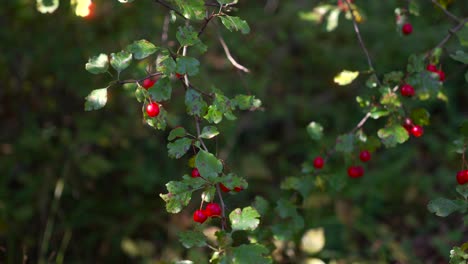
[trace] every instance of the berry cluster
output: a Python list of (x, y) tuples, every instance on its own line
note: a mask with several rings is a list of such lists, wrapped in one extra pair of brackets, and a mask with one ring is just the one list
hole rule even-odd
[[(160, 111), (160, 107), (158, 103), (154, 102), (151, 101), (146, 107), (146, 113), (147, 113), (149, 117), (156, 117), (159, 115)], [(154, 86), (158, 79), (156, 77), (152, 77), (144, 80), (143, 81), (141, 84), (142, 87), (147, 90)]]
[(426, 68), (429, 72), (435, 73), (439, 76), (439, 80), (442, 82), (444, 82), (446, 78), (445, 72), (442, 70), (437, 69), (437, 66), (433, 64), (428, 64)]
[(221, 214), (221, 208), (219, 204), (211, 202), (206, 205), (205, 209), (200, 209), (195, 211), (193, 215), (193, 220), (196, 222), (200, 223), (204, 223), (207, 219), (209, 217), (219, 217)]
[(405, 118), (404, 122), (402, 126), (406, 129), (409, 135), (413, 135), (415, 137), (420, 137), (424, 134), (424, 130), (422, 126), (414, 124), (412, 120), (409, 118)]

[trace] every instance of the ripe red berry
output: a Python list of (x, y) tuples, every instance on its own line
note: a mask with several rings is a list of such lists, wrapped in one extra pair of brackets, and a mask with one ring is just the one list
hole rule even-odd
[(415, 92), (413, 87), (412, 86), (408, 84), (404, 84), (401, 88), (400, 91), (402, 95), (403, 96), (407, 97), (411, 97), (414, 96)]
[(220, 216), (221, 214), (221, 206), (216, 203), (208, 203), (205, 210), (205, 214), (209, 217), (216, 216)]
[(179, 79), (183, 78), (184, 76), (184, 75), (177, 73), (175, 73), (176, 78)]
[(156, 102), (152, 102), (146, 106), (146, 111), (149, 117), (155, 117), (159, 114), (160, 110), (159, 108), (159, 104), (155, 103)]
[(413, 29), (412, 25), (409, 23), (405, 23), (402, 27), (402, 32), (404, 35), (408, 35), (412, 33)]
[(463, 170), (458, 172), (456, 177), (458, 184), (462, 185), (466, 183), (468, 183), (468, 170)]
[(361, 161), (364, 162), (366, 162), (370, 160), (371, 158), (371, 154), (368, 150), (365, 150), (361, 151), (359, 156)]
[(423, 127), (418, 125), (414, 125), (411, 129), (411, 134), (416, 137), (421, 137), (423, 135), (424, 131)]
[(230, 192), (231, 190), (224, 185), (225, 184), (220, 183), (219, 185), (221, 190), (224, 192)]
[(350, 166), (347, 171), (349, 177), (354, 178), (358, 178), (363, 176), (364, 174), (364, 170), (362, 166)]
[(198, 169), (197, 168), (193, 168), (191, 173), (191, 177), (194, 178), (200, 177), (201, 176)]
[(433, 72), (437, 72), (437, 68), (436, 65), (432, 64), (428, 64), (426, 68), (427, 70), (428, 71)]
[(243, 190), (243, 188), (241, 187), (234, 187), (234, 191), (237, 192), (239, 192)]
[(313, 166), (317, 169), (319, 169), (323, 168), (324, 164), (324, 159), (321, 157), (319, 156), (315, 158), (313, 162)]
[(148, 90), (150, 88), (156, 83), (156, 80), (151, 79), (153, 78), (147, 78), (149, 79), (145, 79), (142, 83), (142, 87)]
[(445, 72), (444, 72), (441, 70), (435, 72), (438, 73), (439, 77), (439, 80), (442, 82), (444, 82), (446, 78)]
[(206, 221), (207, 217), (207, 216), (204, 210), (196, 210), (193, 215), (193, 219), (195, 222), (202, 223)]

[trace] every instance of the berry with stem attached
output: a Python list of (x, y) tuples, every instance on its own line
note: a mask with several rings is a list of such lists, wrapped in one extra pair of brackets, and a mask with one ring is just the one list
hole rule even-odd
[(158, 116), (160, 111), (159, 104), (155, 103), (156, 102), (152, 102), (146, 106), (146, 111), (149, 117), (154, 117)]
[(231, 190), (224, 185), (225, 184), (220, 183), (219, 185), (221, 190), (224, 192), (230, 192)]
[(361, 150), (359, 157), (362, 162), (366, 162), (370, 160), (371, 158), (371, 153), (367, 150), (363, 150), (362, 152)]
[(206, 221), (208, 216), (206, 214), (204, 210), (196, 210), (193, 215), (193, 219), (195, 222), (202, 223)]
[(317, 169), (319, 169), (323, 168), (324, 164), (324, 159), (321, 157), (319, 156), (315, 158), (313, 162), (313, 166)]
[(152, 79), (152, 78), (149, 78), (145, 79), (142, 83), (142, 87), (146, 89), (147, 90), (153, 86), (156, 82), (157, 81)]
[(208, 203), (205, 209), (205, 212), (206, 216), (211, 217), (216, 216), (220, 216), (221, 214), (221, 208), (219, 204), (215, 203)]
[(239, 192), (243, 190), (243, 187), (237, 186), (238, 187), (234, 187), (234, 191), (237, 192)]
[(458, 172), (456, 176), (456, 179), (459, 185), (463, 185), (467, 183), (468, 183), (468, 170), (462, 170)]

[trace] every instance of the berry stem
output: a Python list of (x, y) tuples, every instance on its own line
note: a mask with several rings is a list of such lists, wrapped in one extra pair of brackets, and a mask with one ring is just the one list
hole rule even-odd
[(225, 230), (226, 228), (226, 224), (225, 209), (225, 205), (222, 196), (219, 184), (216, 184), (216, 187), (217, 191), (220, 201), (222, 211), (221, 214), (221, 226), (222, 230)]

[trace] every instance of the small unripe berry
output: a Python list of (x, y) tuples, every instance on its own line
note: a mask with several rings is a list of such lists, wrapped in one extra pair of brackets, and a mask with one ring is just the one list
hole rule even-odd
[(350, 166), (347, 172), (349, 177), (354, 178), (359, 178), (363, 176), (364, 174), (364, 170), (362, 166)]
[(148, 90), (150, 88), (156, 83), (156, 80), (153, 80), (152, 78), (149, 78), (145, 79), (142, 83), (142, 87)]
[(402, 27), (402, 33), (405, 35), (410, 35), (412, 33), (413, 29), (412, 25), (409, 23), (405, 23)]
[(371, 153), (367, 150), (363, 150), (362, 152), (361, 150), (359, 157), (362, 162), (366, 162), (370, 160), (371, 158)]
[(205, 209), (205, 214), (209, 217), (216, 216), (220, 216), (221, 214), (221, 206), (216, 203), (208, 203)]
[(219, 185), (221, 190), (224, 192), (230, 192), (231, 190), (224, 185), (225, 184), (220, 183)]
[(158, 115), (160, 111), (159, 104), (155, 103), (156, 102), (152, 102), (146, 106), (146, 111), (149, 117), (154, 117), (158, 116)]
[(412, 86), (408, 84), (405, 84), (401, 87), (400, 91), (402, 95), (406, 97), (410, 97), (414, 96), (415, 92), (413, 87)]
[(201, 176), (198, 169), (197, 168), (193, 168), (191, 173), (191, 177), (194, 178), (200, 177)]
[(207, 217), (206, 212), (205, 214), (204, 210), (196, 210), (193, 215), (193, 219), (195, 222), (202, 223), (206, 221)]
[(414, 125), (411, 129), (411, 134), (416, 137), (421, 137), (423, 135), (424, 131), (423, 127), (418, 125)]
[(321, 157), (319, 156), (315, 158), (313, 162), (313, 166), (317, 169), (319, 169), (323, 168), (324, 164), (324, 159)]
[(428, 64), (426, 68), (427, 70), (428, 71), (433, 72), (437, 72), (437, 68), (436, 65), (432, 64)]

